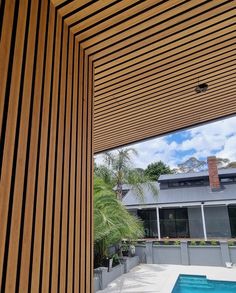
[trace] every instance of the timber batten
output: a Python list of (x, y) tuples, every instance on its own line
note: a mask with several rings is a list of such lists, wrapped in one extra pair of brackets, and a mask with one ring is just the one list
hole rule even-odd
[[(80, 62), (82, 66), (78, 67), (79, 60), (84, 60), (84, 50), (75, 40), (59, 11), (70, 2), (61, 1), (59, 5), (55, 5), (50, 1), (17, 1), (6, 1), (4, 9), (0, 51), (1, 77), (1, 155), (0, 216), (1, 214), (0, 283), (0, 292), (92, 292), (92, 231), (91, 226), (92, 205), (91, 201), (92, 153), (91, 123), (92, 113), (91, 90), (89, 95), (85, 89), (92, 76), (87, 77), (88, 63)], [(83, 6), (88, 6), (89, 2), (85, 0)], [(80, 49), (81, 55), (79, 59), (78, 53)]]
[[(1, 0), (0, 5), (0, 207), (0, 292), (92, 292), (93, 241), (92, 222), (92, 155), (96, 153), (216, 119), (236, 114), (236, 65), (235, 60), (236, 42), (236, 0), (199, 1), (173, 0), (169, 1), (155, 0), (142, 1), (138, 0), (101, 0), (97, 1), (81, 0), (22, 0)], [(209, 84), (208, 92), (197, 95), (194, 90), (198, 79)]]

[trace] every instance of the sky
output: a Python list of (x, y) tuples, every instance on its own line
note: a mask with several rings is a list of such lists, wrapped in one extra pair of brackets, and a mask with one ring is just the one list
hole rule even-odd
[[(146, 168), (148, 164), (162, 160), (161, 161), (173, 168), (177, 167), (177, 164), (181, 163), (193, 156), (197, 158), (197, 159), (206, 160), (207, 156), (214, 155), (221, 158), (227, 158), (231, 161), (236, 161), (236, 116), (233, 117), (204, 125), (183, 131), (181, 131), (154, 139), (131, 145), (130, 147), (135, 148), (138, 152), (138, 157), (133, 157), (134, 167), (142, 168)], [(102, 154), (95, 157), (96, 163), (101, 164), (103, 161)]]

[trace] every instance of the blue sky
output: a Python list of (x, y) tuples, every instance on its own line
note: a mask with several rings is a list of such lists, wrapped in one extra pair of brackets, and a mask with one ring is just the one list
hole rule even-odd
[[(183, 131), (178, 132), (168, 135), (136, 144), (132, 145), (139, 153), (138, 157), (134, 157), (133, 160), (136, 167), (145, 168), (149, 163), (161, 160), (162, 161), (173, 168), (177, 166), (177, 164), (183, 162), (193, 155), (196, 158), (205, 160), (207, 156), (212, 155), (223, 158), (227, 158), (231, 161), (236, 161), (236, 116), (230, 118), (207, 124)], [(100, 155), (96, 157), (96, 163), (102, 163), (102, 156)]]

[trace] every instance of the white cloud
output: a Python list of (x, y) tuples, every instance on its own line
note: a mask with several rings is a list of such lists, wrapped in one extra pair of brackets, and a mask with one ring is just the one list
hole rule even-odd
[(226, 139), (222, 150), (216, 154), (219, 157), (229, 158), (232, 161), (236, 161), (236, 135), (234, 135), (227, 139)]
[(189, 130), (191, 133), (193, 135), (197, 133), (202, 133), (206, 135), (220, 135), (225, 134), (223, 135), (228, 136), (232, 134), (236, 134), (236, 116), (223, 120), (220, 120), (216, 122), (203, 125)]
[(134, 146), (137, 150), (139, 154), (138, 158), (136, 158), (135, 163), (136, 167), (146, 168), (147, 165), (153, 162), (162, 161), (173, 167), (176, 165), (175, 162), (175, 155), (176, 151), (177, 143), (173, 141), (174, 142), (168, 143), (168, 142), (165, 137), (161, 137), (156, 139), (135, 145)]
[[(134, 158), (135, 165), (136, 167), (147, 168), (145, 167), (152, 162), (161, 160), (162, 161), (171, 167), (176, 167), (179, 162), (183, 162), (191, 156), (206, 159), (206, 157), (213, 154), (219, 157), (231, 159), (229, 161), (236, 161), (236, 116), (231, 118), (204, 125), (191, 129), (181, 132), (181, 137), (186, 139), (181, 142), (174, 141), (170, 139), (167, 139), (168, 136), (158, 138), (133, 145), (131, 146), (139, 152), (139, 156)], [(102, 157), (97, 155), (96, 160), (97, 164), (102, 162)]]
[(231, 161), (235, 159), (235, 147), (234, 143), (236, 138), (236, 116), (228, 119), (209, 124), (206, 124), (202, 126), (189, 130), (190, 138), (185, 141), (179, 146), (181, 150), (187, 150), (194, 149), (194, 155), (198, 158), (203, 158), (213, 154), (215, 154), (220, 157), (229, 158)]

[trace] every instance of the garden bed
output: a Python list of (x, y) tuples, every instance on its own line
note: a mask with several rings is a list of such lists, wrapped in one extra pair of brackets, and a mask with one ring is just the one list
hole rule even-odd
[(142, 263), (165, 264), (174, 264), (191, 265), (214, 266), (226, 266), (226, 263), (232, 263), (236, 264), (236, 241), (217, 241), (213, 240), (209, 241), (199, 240), (191, 240), (193, 241), (184, 240), (178, 241), (163, 240), (161, 241), (147, 241), (145, 245), (141, 244), (136, 244), (136, 254), (139, 255), (140, 259)]

